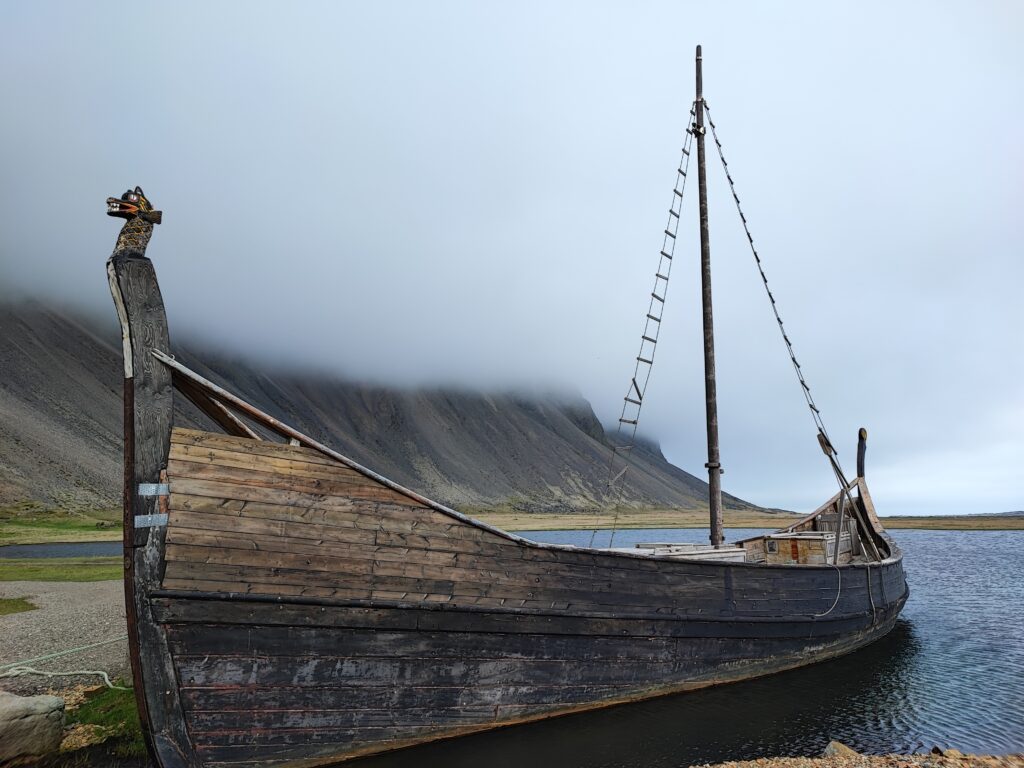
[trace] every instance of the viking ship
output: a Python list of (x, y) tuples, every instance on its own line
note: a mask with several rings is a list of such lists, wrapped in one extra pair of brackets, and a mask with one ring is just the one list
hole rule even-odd
[[(108, 214), (127, 219), (106, 269), (122, 330), (124, 370), (124, 524), (125, 586), (132, 672), (143, 729), (154, 763), (161, 766), (317, 766), (432, 740), (775, 673), (849, 653), (887, 634), (909, 595), (900, 551), (879, 523), (863, 474), (865, 432), (860, 434), (857, 477), (847, 481), (822, 423), (817, 435), (840, 486), (834, 496), (797, 524), (726, 547), (722, 535), (704, 150), (706, 125), (714, 130), (702, 92), (698, 47), (697, 90), (678, 176), (684, 186), (691, 145), (697, 147), (704, 299), (711, 542), (706, 548), (664, 542), (617, 550), (541, 544), (504, 532), (390, 481), (199, 375), (171, 356), (166, 316), (152, 261), (144, 254), (155, 224), (162, 220), (139, 187), (108, 201)], [(648, 322), (659, 325), (683, 196), (677, 183)], [(620, 424), (635, 431), (653, 352), (641, 350)], [(172, 402), (178, 394), (194, 404), (221, 432), (175, 427)], [(817, 424), (820, 414), (792, 358)], [(657, 327), (645, 332), (643, 344), (656, 345)], [(629, 465), (627, 450), (611, 455)]]

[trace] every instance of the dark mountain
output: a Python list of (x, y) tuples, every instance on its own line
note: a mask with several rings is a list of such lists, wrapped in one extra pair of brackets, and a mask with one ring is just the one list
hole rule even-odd
[[(286, 422), (365, 465), (417, 491), (458, 508), (505, 506), (533, 510), (580, 510), (607, 504), (609, 439), (588, 402), (580, 397), (529, 397), (508, 393), (485, 393), (439, 389), (404, 390), (362, 385), (318, 374), (260, 369), (251, 362), (194, 350), (176, 343), (173, 353), (187, 365)], [(0, 306), (0, 503), (30, 500), (63, 507), (118, 506), (121, 480), (121, 350), (115, 327), (33, 304)], [(633, 451), (635, 467), (627, 473), (623, 487), (627, 505), (705, 509), (706, 483), (667, 462), (656, 443), (643, 442)], [(183, 398), (178, 398), (178, 424), (214, 429), (211, 424)], [(726, 495), (728, 508), (753, 508), (739, 499)]]

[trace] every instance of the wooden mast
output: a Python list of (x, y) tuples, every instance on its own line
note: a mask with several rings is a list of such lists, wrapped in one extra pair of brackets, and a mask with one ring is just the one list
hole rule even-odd
[(709, 475), (710, 542), (717, 547), (724, 542), (721, 500), (721, 473), (718, 430), (711, 277), (705, 151), (704, 108), (702, 82), (702, 58), (701, 45), (696, 47), (696, 68), (695, 135), (697, 146), (700, 233), (702, 276), (702, 294), (708, 458), (706, 465)]

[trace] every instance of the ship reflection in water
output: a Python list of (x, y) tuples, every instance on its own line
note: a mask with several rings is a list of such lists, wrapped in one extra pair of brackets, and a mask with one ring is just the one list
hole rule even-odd
[[(766, 678), (479, 734), (355, 761), (359, 768), (421, 768), (425, 766), (515, 768), (534, 765), (567, 768), (653, 768), (783, 755), (818, 755), (831, 738), (868, 753), (915, 752), (938, 745), (980, 754), (1024, 751), (1024, 586), (1016, 572), (1024, 545), (1023, 531), (897, 531), (893, 534), (906, 556), (912, 595), (901, 620), (886, 638), (843, 658)], [(650, 538), (650, 532), (628, 531), (616, 536), (616, 545), (629, 546), (628, 541)], [(543, 540), (571, 543), (584, 532), (543, 533)]]

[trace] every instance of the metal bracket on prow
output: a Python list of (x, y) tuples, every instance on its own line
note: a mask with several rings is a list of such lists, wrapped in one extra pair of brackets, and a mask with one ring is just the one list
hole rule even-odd
[(161, 470), (159, 483), (139, 483), (137, 489), (137, 495), (141, 497), (158, 497), (157, 506), (159, 511), (157, 514), (139, 515), (134, 516), (134, 528), (142, 528), (163, 527), (167, 525), (169, 514), (169, 487), (166, 470)]

